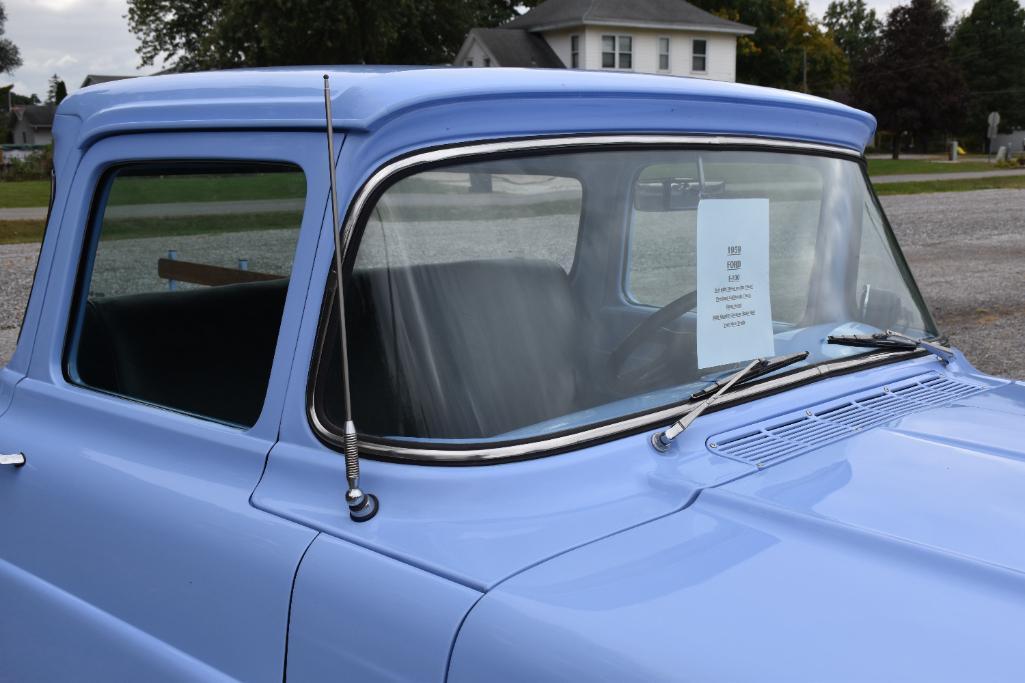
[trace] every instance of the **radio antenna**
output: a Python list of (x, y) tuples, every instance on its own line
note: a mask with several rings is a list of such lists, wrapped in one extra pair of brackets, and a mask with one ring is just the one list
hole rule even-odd
[(329, 75), (324, 74), (324, 100), (327, 130), (327, 139), (334, 250), (340, 345), (345, 424), (343, 439), (346, 475), (348, 487), (346, 499), (351, 519), (356, 522), (366, 522), (377, 514), (379, 507), (378, 499), (372, 494), (363, 492), (359, 487), (360, 468), (356, 429), (353, 421), (350, 395), (345, 306), (343, 288), (343, 248), (338, 206), (333, 129)]

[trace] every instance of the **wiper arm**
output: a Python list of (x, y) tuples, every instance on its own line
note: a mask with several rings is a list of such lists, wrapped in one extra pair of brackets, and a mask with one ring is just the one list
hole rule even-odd
[(891, 330), (869, 335), (848, 335), (828, 336), (826, 340), (828, 344), (833, 344), (849, 346), (911, 351), (920, 349), (924, 349), (935, 355), (945, 364), (955, 359), (954, 352), (949, 348), (933, 340), (916, 339)]
[[(780, 356), (764, 360), (749, 372), (745, 374), (739, 384), (743, 384), (764, 375), (806, 359), (810, 355), (808, 351)], [(707, 386), (691, 395), (691, 400), (701, 400), (717, 392), (733, 379), (733, 374)]]
[(810, 354), (806, 351), (799, 353), (765, 359), (755, 359), (742, 369), (724, 379), (719, 381), (692, 395), (691, 400), (704, 400), (667, 429), (652, 435), (651, 440), (652, 445), (658, 452), (666, 452), (675, 438), (684, 431), (704, 412), (713, 405), (732, 387), (768, 373), (803, 360)]

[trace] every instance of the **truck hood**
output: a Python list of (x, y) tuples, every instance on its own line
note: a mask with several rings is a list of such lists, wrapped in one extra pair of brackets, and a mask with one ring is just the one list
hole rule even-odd
[(451, 680), (479, 680), (486, 671), (511, 671), (521, 679), (609, 680), (1021, 680), (1025, 673), (1021, 642), (1025, 620), (1025, 387), (1012, 383), (941, 407), (918, 411), (791, 454), (758, 472), (702, 491), (689, 508), (577, 549), (520, 574), (486, 595), (469, 616), (456, 644)]

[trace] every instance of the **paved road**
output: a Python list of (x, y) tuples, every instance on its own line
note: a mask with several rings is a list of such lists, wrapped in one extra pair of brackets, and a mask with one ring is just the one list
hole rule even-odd
[(874, 176), (870, 179), (874, 185), (906, 182), (971, 179), (1010, 176), (1025, 176), (1025, 170), (1017, 170), (1009, 169), (1003, 170), (964, 172), (936, 173), (901, 174)]
[[(1025, 380), (1025, 280), (1025, 190), (985, 190), (969, 192), (882, 197), (882, 201), (913, 271), (942, 330), (984, 371)], [(36, 251), (35, 245), (0, 246), (0, 364), (11, 354), (30, 283)]]
[[(105, 213), (105, 217), (114, 218), (160, 218), (188, 216), (256, 214), (275, 212), (301, 212), (304, 207), (304, 201), (292, 199), (259, 200), (149, 204), (110, 206)], [(46, 207), (0, 208), (0, 220), (45, 220), (47, 211)]]

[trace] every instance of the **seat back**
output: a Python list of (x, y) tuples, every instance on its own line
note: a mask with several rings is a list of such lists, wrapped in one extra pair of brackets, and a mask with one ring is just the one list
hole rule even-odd
[(557, 264), (543, 261), (489, 260), (354, 271), (348, 293), (349, 341), (354, 409), (361, 431), (376, 435), (430, 438), (487, 438), (572, 411), (577, 401), (579, 317), (566, 273)]
[(249, 427), (259, 418), (267, 388), (287, 290), (288, 280), (280, 280), (181, 291), (139, 294), (90, 300), (87, 304), (75, 367), (79, 379), (87, 386), (163, 406)]

